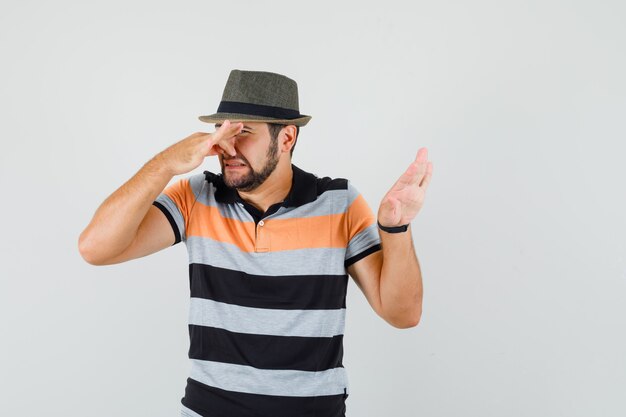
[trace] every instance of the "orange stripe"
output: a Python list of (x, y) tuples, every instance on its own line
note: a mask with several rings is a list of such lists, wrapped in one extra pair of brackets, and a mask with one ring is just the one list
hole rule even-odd
[(326, 247), (343, 248), (347, 247), (347, 234), (345, 230), (345, 217), (343, 213), (336, 214), (297, 218), (275, 219), (269, 219), (264, 226), (267, 230), (271, 251), (313, 248), (322, 248)]
[(168, 196), (178, 207), (181, 212), (187, 224), (188, 209), (193, 204), (194, 196), (189, 182), (189, 178), (182, 178), (164, 189), (162, 193)]
[[(361, 194), (355, 198), (345, 213), (298, 218), (272, 219), (264, 220), (264, 226), (255, 226), (254, 221), (245, 221), (223, 217), (217, 207), (205, 205), (196, 201), (187, 177), (166, 188), (163, 193), (169, 196), (179, 207), (185, 220), (186, 238), (194, 236), (208, 238), (221, 242), (235, 245), (245, 252), (251, 252), (268, 250), (275, 251), (325, 247), (344, 248), (353, 237), (376, 221), (374, 214)], [(189, 211), (193, 206), (193, 212), (190, 220)]]
[(360, 193), (353, 201), (347, 210), (348, 228), (348, 241), (352, 239), (357, 234), (376, 222), (376, 218), (363, 196)]
[(194, 236), (208, 238), (221, 242), (233, 244), (237, 246), (243, 251), (254, 252), (254, 221), (243, 222), (236, 219), (226, 218), (222, 216), (217, 207), (204, 205), (198, 202), (194, 207), (191, 218), (188, 225), (188, 237)]
[(256, 225), (257, 233), (255, 238), (255, 225), (254, 221), (242, 221), (222, 216), (218, 208), (197, 202), (193, 210), (192, 217), (187, 229), (187, 237), (193, 236), (208, 238), (221, 242), (236, 245), (241, 250), (247, 252), (255, 252), (255, 239), (257, 247), (273, 251), (328, 247), (339, 248), (347, 246), (347, 234), (345, 228), (345, 217), (344, 213), (300, 218), (272, 219), (264, 220), (264, 226)]

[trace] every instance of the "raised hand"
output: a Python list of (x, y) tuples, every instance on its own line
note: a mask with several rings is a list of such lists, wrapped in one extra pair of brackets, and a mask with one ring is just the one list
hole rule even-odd
[(206, 156), (217, 155), (223, 150), (230, 155), (237, 155), (231, 138), (239, 134), (243, 127), (243, 123), (233, 123), (226, 120), (214, 133), (197, 132), (183, 139), (167, 148), (158, 155), (163, 161), (169, 172), (173, 175), (177, 175), (186, 173), (198, 167), (203, 161)]
[(417, 214), (423, 205), (426, 190), (432, 177), (433, 163), (427, 160), (427, 148), (419, 148), (416, 158), (386, 194), (381, 201), (378, 212), (378, 221), (383, 226), (391, 227), (403, 225), (410, 223)]

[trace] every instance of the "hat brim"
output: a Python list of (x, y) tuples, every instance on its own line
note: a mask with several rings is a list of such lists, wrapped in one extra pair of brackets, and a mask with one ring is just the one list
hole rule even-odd
[(303, 116), (295, 119), (277, 119), (260, 116), (232, 113), (217, 113), (209, 115), (204, 115), (197, 117), (200, 121), (208, 123), (223, 123), (226, 119), (232, 122), (265, 122), (289, 125), (304, 126), (309, 122), (312, 117), (307, 115), (300, 115)]

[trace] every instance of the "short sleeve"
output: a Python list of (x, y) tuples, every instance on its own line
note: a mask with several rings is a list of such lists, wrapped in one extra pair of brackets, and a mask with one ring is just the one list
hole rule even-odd
[(166, 187), (152, 204), (161, 210), (167, 218), (174, 232), (175, 237), (175, 241), (173, 245), (186, 240), (186, 232), (185, 228), (188, 218), (188, 208), (189, 202), (193, 197), (191, 188), (189, 178), (183, 178)]
[(376, 251), (381, 250), (381, 242), (378, 230), (375, 216), (365, 199), (349, 180), (348, 182), (346, 214), (345, 218), (347, 223), (348, 243), (346, 251), (344, 264), (346, 268), (359, 260)]

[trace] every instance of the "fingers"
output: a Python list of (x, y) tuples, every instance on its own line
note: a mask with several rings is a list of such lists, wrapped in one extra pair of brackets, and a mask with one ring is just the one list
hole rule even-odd
[(423, 182), (426, 174), (427, 176), (428, 167), (430, 163), (427, 159), (427, 148), (420, 148), (417, 153), (415, 160), (414, 160), (400, 177), (397, 182), (403, 186), (418, 185)]
[(431, 161), (428, 161), (428, 155), (427, 148), (420, 148), (418, 151), (417, 156), (415, 161), (420, 165), (419, 177), (418, 186), (419, 186), (425, 189), (427, 188), (431, 178), (432, 174), (433, 165)]
[[(216, 145), (224, 150), (231, 155), (236, 156), (236, 151), (234, 145), (229, 141), (232, 137), (236, 136), (241, 131), (243, 127), (243, 123), (240, 122), (232, 124), (229, 120), (225, 120), (223, 124), (211, 135), (211, 150), (215, 149), (217, 151)], [(211, 152), (211, 154), (217, 154), (217, 152)]]
[(400, 177), (397, 182), (405, 186), (415, 183), (416, 179), (417, 170), (416, 165), (415, 163), (411, 163), (407, 169), (405, 171)]
[(423, 147), (418, 150), (416, 157), (414, 161), (411, 165), (415, 167), (413, 170), (414, 174), (410, 183), (419, 185), (425, 177), (429, 165), (427, 148)]
[(415, 160), (414, 159), (413, 164), (417, 166), (418, 170), (418, 178), (420, 182), (424, 175), (426, 171), (426, 167), (428, 160), (428, 156), (427, 149), (424, 147), (418, 150)]
[(432, 177), (433, 166), (432, 162), (428, 162), (428, 164), (426, 174), (420, 185), (420, 187), (424, 188), (424, 191), (428, 186)]
[(428, 153), (427, 148), (423, 147), (418, 150), (415, 160), (417, 162), (421, 161), (424, 162), (427, 160)]
[(403, 187), (418, 184), (422, 177), (422, 173), (420, 171), (420, 163), (413, 161), (399, 178), (396, 183), (403, 186)]

